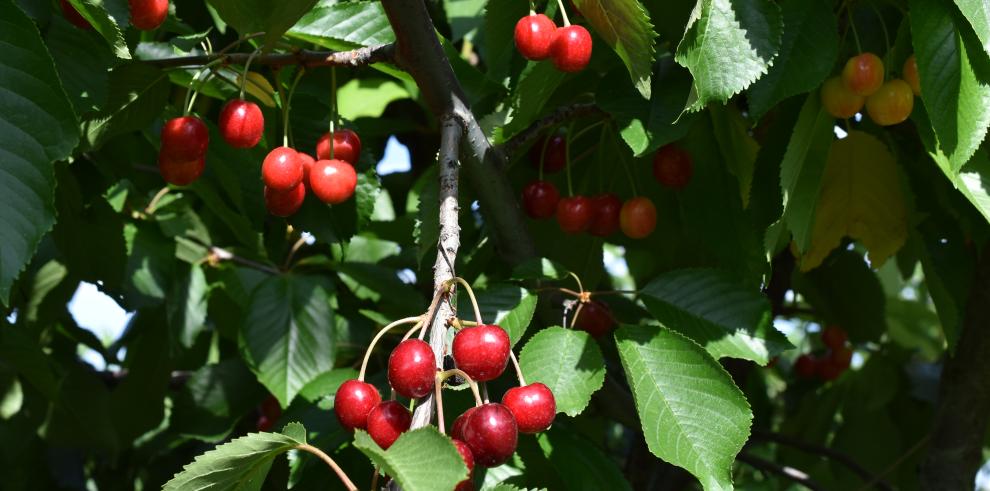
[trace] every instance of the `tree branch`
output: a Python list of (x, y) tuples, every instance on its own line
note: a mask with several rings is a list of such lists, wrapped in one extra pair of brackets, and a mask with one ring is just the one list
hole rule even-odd
[[(364, 47), (348, 51), (323, 51), (303, 50), (287, 53), (273, 53), (255, 56), (251, 64), (274, 66), (299, 65), (308, 67), (325, 66), (359, 66), (392, 60), (394, 53), (394, 44), (389, 44), (374, 46)], [(222, 54), (188, 56), (146, 60), (144, 63), (162, 67), (202, 66), (218, 59), (223, 59), (225, 64), (245, 64), (251, 53), (220, 53)]]
[(740, 453), (736, 460), (747, 464), (756, 469), (773, 473), (802, 485), (814, 491), (824, 490), (825, 488), (809, 478), (808, 474), (792, 467), (782, 466), (758, 457), (745, 453)]
[(860, 465), (848, 456), (842, 453), (826, 447), (805, 442), (798, 439), (777, 433), (758, 430), (752, 430), (752, 437), (754, 439), (777, 443), (789, 446), (808, 453), (820, 455), (845, 466), (860, 477), (866, 482), (881, 489), (889, 491), (893, 488), (880, 477), (875, 475)]
[(498, 151), (505, 156), (507, 160), (511, 160), (520, 148), (524, 147), (536, 139), (541, 132), (548, 128), (570, 120), (592, 115), (607, 115), (598, 106), (592, 103), (579, 103), (574, 105), (560, 107), (550, 114), (538, 120), (525, 129), (514, 136), (499, 147)]

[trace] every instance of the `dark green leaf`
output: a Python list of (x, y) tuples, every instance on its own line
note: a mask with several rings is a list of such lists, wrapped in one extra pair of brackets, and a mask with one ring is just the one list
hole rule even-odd
[(142, 63), (128, 63), (111, 70), (108, 102), (101, 112), (89, 116), (83, 123), (85, 143), (91, 148), (97, 148), (111, 138), (124, 133), (142, 130), (150, 125), (161, 113), (168, 99), (170, 86), (167, 75), (162, 71), (150, 65)]
[(282, 36), (287, 31), (316, 5), (317, 0), (289, 0), (277, 2), (272, 2), (265, 0), (208, 0), (225, 22), (235, 28), (241, 35), (245, 35), (257, 32), (265, 32), (264, 41), (265, 51), (269, 51)]
[(187, 347), (192, 347), (197, 337), (205, 327), (207, 316), (207, 306), (209, 290), (202, 267), (195, 263), (190, 268), (188, 273), (181, 282), (176, 282), (172, 294), (167, 300), (168, 307), (167, 312), (169, 324), (178, 335), (180, 342)]
[(521, 280), (562, 280), (570, 276), (569, 272), (564, 266), (545, 258), (536, 258), (522, 263), (513, 269), (512, 279)]
[(540, 116), (549, 98), (566, 77), (566, 73), (556, 70), (552, 63), (530, 62), (523, 71), (513, 92), (507, 124), (502, 128), (501, 139), (506, 140), (529, 126)]
[[(481, 314), (485, 323), (497, 324), (507, 331), (510, 337), (512, 345), (518, 343), (525, 333), (527, 328), (532, 320), (537, 304), (537, 296), (530, 294), (528, 290), (515, 285), (501, 284), (494, 284), (483, 290), (476, 292)], [(469, 304), (466, 294), (460, 294), (458, 302), (461, 310), (466, 313)]]
[(796, 275), (793, 283), (794, 289), (801, 293), (826, 323), (839, 325), (847, 332), (850, 340), (857, 343), (879, 340), (886, 331), (885, 294), (878, 279), (866, 262), (862, 255), (851, 251), (840, 251), (833, 254), (819, 267), (802, 275)]
[(809, 95), (800, 113), (781, 165), (780, 178), (780, 186), (783, 193), (783, 219), (792, 234), (799, 250), (804, 252), (810, 246), (815, 217), (814, 213), (830, 147), (834, 137), (834, 119), (823, 109), (817, 92)]
[(78, 29), (64, 20), (53, 21), (46, 34), (45, 38), (61, 80), (74, 105), (77, 115), (100, 110), (105, 104), (109, 94), (108, 82), (109, 78), (108, 68), (116, 61), (112, 53), (98, 36), (89, 31)]
[(616, 464), (591, 441), (581, 437), (573, 428), (567, 428), (556, 425), (548, 431), (538, 434), (537, 439), (540, 447), (568, 489), (590, 489), (631, 490), (630, 484)]
[(638, 0), (576, 0), (574, 4), (595, 30), (617, 54), (626, 66), (634, 85), (644, 99), (650, 99), (652, 91), (651, 75), (655, 52), (654, 47), (656, 36), (648, 14)]
[(233, 428), (239, 418), (250, 411), (266, 394), (264, 388), (257, 383), (253, 374), (238, 358), (229, 358), (217, 364), (208, 364), (195, 371), (176, 396), (173, 410), (171, 428), (183, 435), (210, 441), (217, 441), (226, 437)]
[(123, 59), (130, 59), (130, 52), (122, 32), (127, 27), (126, 19), (119, 20), (108, 11), (108, 4), (102, 0), (67, 0), (108, 43), (117, 57)]
[(132, 445), (134, 439), (159, 426), (165, 416), (165, 399), (172, 370), (169, 346), (169, 331), (160, 310), (138, 312), (129, 324), (129, 331), (138, 330), (140, 337), (129, 345), (125, 361), (127, 369), (127, 376), (113, 392), (110, 400), (114, 424), (121, 446), (128, 447)]

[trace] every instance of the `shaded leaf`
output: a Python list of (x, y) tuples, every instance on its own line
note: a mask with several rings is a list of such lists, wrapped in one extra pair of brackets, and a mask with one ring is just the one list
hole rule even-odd
[(600, 450), (595, 443), (582, 437), (572, 428), (566, 428), (557, 423), (550, 430), (537, 434), (537, 440), (542, 451), (564, 483), (567, 489), (591, 489), (632, 490), (627, 479), (612, 459)]
[[(476, 292), (478, 303), (484, 323), (496, 324), (506, 330), (513, 346), (521, 340), (534, 315), (538, 297), (522, 287), (506, 284), (496, 284)], [(463, 290), (459, 290), (458, 307), (466, 317), (470, 305), (469, 300)]]
[(224, 21), (235, 28), (241, 35), (245, 35), (257, 32), (265, 32), (264, 41), (265, 51), (269, 51), (282, 36), (287, 31), (316, 5), (317, 0), (288, 0), (277, 2), (272, 2), (265, 0), (209, 0), (209, 2)]
[(885, 308), (886, 296), (877, 277), (867, 264), (861, 254), (851, 251), (839, 251), (827, 259), (820, 267), (802, 275), (795, 275), (793, 286), (815, 310), (826, 324), (835, 324), (841, 326), (848, 334), (850, 341), (857, 343), (879, 340), (886, 331), (886, 319)]
[(131, 57), (123, 32), (127, 25), (121, 23), (108, 11), (106, 2), (100, 0), (67, 0), (109, 44), (118, 58), (127, 59)]
[(823, 109), (817, 92), (808, 96), (801, 110), (791, 138), (781, 164), (780, 185), (783, 196), (783, 220), (792, 234), (799, 251), (806, 251), (811, 242), (815, 213), (815, 204), (818, 198), (830, 146), (834, 138), (834, 119)]
[(88, 148), (98, 148), (109, 139), (120, 134), (141, 130), (149, 126), (161, 113), (168, 99), (170, 88), (169, 80), (166, 73), (150, 65), (136, 62), (122, 65), (113, 69), (110, 74), (108, 101), (103, 110), (88, 117), (83, 123), (84, 138)]
[(584, 17), (594, 29), (616, 53), (626, 66), (633, 83), (643, 98), (650, 99), (652, 91), (651, 75), (655, 51), (654, 46), (657, 35), (652, 26), (649, 15), (638, 0), (576, 0), (575, 5)]

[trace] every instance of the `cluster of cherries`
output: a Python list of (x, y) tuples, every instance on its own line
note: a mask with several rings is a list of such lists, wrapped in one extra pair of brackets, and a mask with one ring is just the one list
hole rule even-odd
[(557, 69), (564, 72), (577, 72), (583, 70), (590, 61), (593, 43), (589, 32), (582, 25), (571, 25), (561, 4), (561, 9), (564, 14), (564, 27), (558, 28), (552, 19), (543, 14), (538, 14), (534, 11), (519, 20), (514, 28), (514, 39), (517, 49), (524, 58), (533, 61), (541, 61), (550, 58)]
[(875, 54), (867, 52), (850, 58), (845, 65), (840, 75), (827, 79), (821, 88), (820, 97), (824, 108), (833, 117), (847, 119), (860, 112), (865, 105), (867, 113), (874, 122), (882, 126), (894, 125), (905, 121), (913, 110), (914, 96), (920, 95), (921, 91), (916, 59), (913, 54), (906, 60), (902, 68), (903, 79), (895, 78), (885, 81), (885, 69), (883, 61)]
[(803, 354), (797, 358), (794, 364), (794, 370), (801, 379), (819, 379), (823, 381), (829, 381), (837, 379), (843, 372), (849, 368), (853, 354), (851, 348), (847, 345), (848, 337), (846, 332), (839, 326), (829, 325), (822, 331), (821, 339), (827, 350), (822, 355), (816, 356), (810, 353)]
[[(154, 30), (162, 24), (168, 15), (169, 5), (169, 0), (129, 0), (130, 14), (130, 21), (132, 25), (141, 30)], [(79, 28), (88, 30), (92, 28), (91, 24), (77, 11), (73, 5), (66, 0), (60, 0), (60, 4), (64, 17), (71, 23)]]

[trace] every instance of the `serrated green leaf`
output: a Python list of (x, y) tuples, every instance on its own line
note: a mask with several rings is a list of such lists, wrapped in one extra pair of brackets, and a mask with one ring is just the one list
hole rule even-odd
[(985, 51), (990, 55), (990, 4), (983, 0), (955, 0), (956, 5), (968, 21), (973, 30), (981, 42)]
[(687, 29), (677, 49), (676, 61), (690, 70), (694, 78), (693, 89), (685, 111), (697, 111), (703, 109), (710, 101), (725, 103), (729, 98), (745, 89), (766, 73), (778, 52), (780, 46), (783, 24), (779, 7), (769, 0), (699, 0), (688, 21)]
[(783, 195), (783, 220), (792, 234), (799, 251), (806, 251), (810, 244), (814, 222), (815, 207), (826, 165), (828, 150), (834, 138), (834, 120), (821, 105), (818, 92), (809, 95), (801, 110), (790, 141), (781, 164), (780, 185)]
[(626, 326), (619, 327), (615, 335), (620, 357), (633, 394), (647, 444), (652, 453), (665, 461), (688, 470), (698, 479), (706, 490), (723, 490), (732, 488), (731, 468), (736, 456), (748, 438), (753, 415), (745, 397), (722, 367), (697, 344), (675, 332), (655, 326)]
[(748, 289), (724, 273), (713, 270), (675, 270), (662, 274), (642, 289), (641, 298), (652, 315), (668, 328), (676, 331), (700, 344), (715, 358), (730, 357), (745, 359), (765, 365), (776, 355), (793, 347), (783, 335), (773, 327), (769, 302), (759, 290)]
[(513, 91), (510, 103), (510, 110), (507, 116), (509, 122), (502, 128), (501, 139), (506, 140), (530, 126), (541, 114), (549, 98), (557, 88), (566, 79), (567, 74), (558, 70), (550, 63), (530, 62), (523, 70)]
[(130, 59), (131, 57), (123, 32), (127, 26), (125, 18), (119, 21), (108, 11), (105, 0), (67, 0), (74, 7), (107, 42), (114, 51), (115, 56), (122, 59)]
[(268, 392), (256, 381), (255, 377), (238, 357), (230, 357), (216, 364), (205, 365), (194, 372), (175, 396), (170, 428), (182, 435), (207, 441), (218, 441), (226, 438), (240, 417), (250, 411)]
[(359, 430), (355, 432), (353, 445), (366, 455), (388, 475), (395, 479), (401, 488), (408, 491), (426, 491), (442, 489), (453, 489), (459, 481), (467, 478), (467, 468), (450, 438), (439, 433), (436, 428), (430, 426), (403, 433), (387, 451), (380, 448), (365, 431)]
[(82, 114), (95, 111), (104, 106), (109, 94), (108, 80), (109, 76), (108, 68), (116, 62), (113, 54), (98, 36), (89, 31), (84, 31), (73, 26), (67, 21), (56, 16), (45, 34), (45, 40), (65, 89), (73, 103), (77, 114)]
[(594, 29), (616, 53), (624, 63), (635, 86), (644, 99), (650, 99), (652, 92), (651, 76), (655, 52), (654, 46), (657, 35), (653, 28), (649, 15), (638, 0), (575, 0), (575, 5), (584, 17)]
[(0, 242), (3, 246), (0, 252), (0, 304), (7, 305), (12, 284), (32, 256), (43, 234), (51, 228), (55, 220), (54, 194), (55, 178), (51, 162), (67, 158), (78, 142), (78, 125), (75, 114), (58, 78), (51, 58), (33, 22), (10, 0), (0, 0), (0, 42), (7, 47), (0, 52), (0, 77), (4, 89), (0, 95), (0, 146), (3, 150), (3, 177), (0, 181), (0, 195), (4, 196), (4, 205), (0, 210)]
[(204, 329), (207, 318), (207, 312), (209, 288), (202, 267), (198, 264), (194, 264), (190, 268), (188, 273), (182, 282), (177, 282), (171, 296), (167, 298), (167, 313), (169, 324), (177, 334), (182, 345), (188, 348), (192, 347), (198, 336)]
[(715, 137), (724, 160), (729, 170), (737, 179), (741, 201), (744, 209), (748, 207), (756, 160), (760, 147), (749, 133), (746, 123), (738, 109), (727, 107), (712, 107), (710, 113)]
[[(476, 291), (477, 299), (484, 323), (496, 324), (506, 330), (513, 346), (521, 340), (534, 315), (538, 297), (527, 290), (516, 285), (502, 284), (494, 284), (484, 290)], [(458, 307), (463, 312), (462, 316), (466, 316), (470, 305), (469, 300), (465, 292), (459, 289)]]
[(604, 383), (605, 371), (604, 361), (598, 344), (587, 332), (567, 329), (557, 326), (539, 331), (527, 342), (520, 354), (519, 362), (527, 383), (540, 382), (548, 386), (554, 394), (558, 411), (573, 416), (580, 414), (587, 406), (594, 392), (600, 389)]
[(136, 62), (122, 65), (111, 70), (108, 102), (103, 110), (87, 117), (83, 122), (83, 129), (86, 145), (90, 148), (97, 148), (114, 136), (146, 128), (160, 115), (168, 99), (170, 88), (169, 80), (166, 73), (150, 65)]
[(285, 435), (276, 433), (252, 433), (246, 436), (235, 439), (199, 456), (191, 463), (184, 466), (183, 471), (177, 474), (162, 487), (163, 491), (196, 491), (206, 489), (215, 490), (260, 491), (273, 460), (278, 456), (304, 443)]
[(395, 37), (380, 2), (370, 1), (339, 2), (335, 0), (321, 0), (287, 32), (288, 36), (312, 42), (331, 49), (345, 49), (361, 46), (370, 46), (394, 42)]
[(756, 122), (772, 107), (786, 98), (809, 91), (820, 85), (831, 70), (838, 54), (839, 42), (837, 23), (831, 3), (824, 0), (784, 0), (781, 5), (784, 28), (779, 53), (766, 75), (757, 80), (748, 90), (750, 118)]
[(556, 425), (549, 430), (537, 435), (537, 440), (544, 455), (550, 462), (565, 485), (566, 489), (587, 489), (632, 490), (627, 479), (615, 463), (592, 442), (583, 437), (573, 428), (564, 428)]
[(269, 51), (282, 36), (287, 31), (316, 5), (317, 0), (288, 0), (277, 2), (271, 2), (267, 0), (209, 0), (209, 2), (224, 21), (235, 28), (242, 35), (258, 32), (264, 32), (264, 50)]
[(793, 281), (793, 286), (815, 310), (825, 323), (839, 325), (847, 332), (850, 340), (855, 343), (862, 343), (879, 340), (886, 331), (885, 294), (877, 277), (867, 264), (861, 254), (851, 251), (839, 251), (827, 259), (821, 266), (805, 274), (796, 274)]

